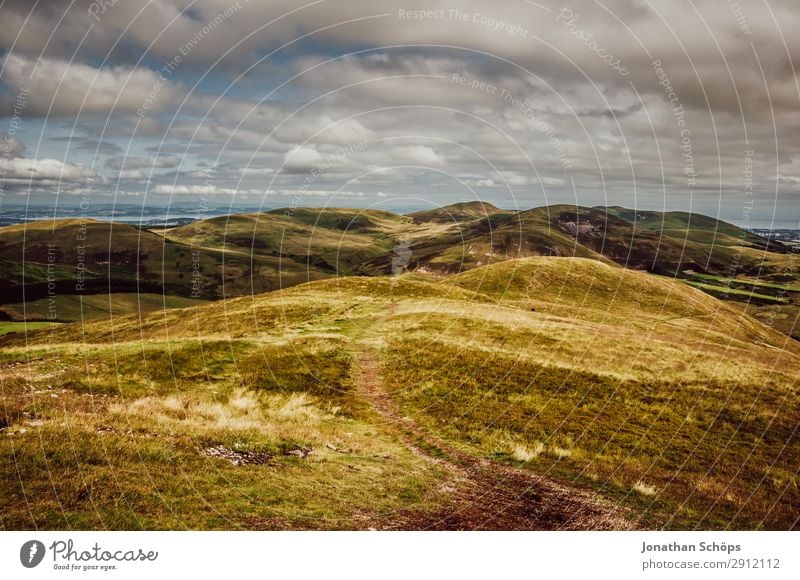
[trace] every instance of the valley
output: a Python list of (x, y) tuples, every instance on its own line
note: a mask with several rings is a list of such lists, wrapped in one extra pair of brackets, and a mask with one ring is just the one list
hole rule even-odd
[[(793, 339), (798, 278), (788, 249), (709, 218), (561, 207), (509, 213), (483, 204), (459, 206), (404, 216), (379, 211), (299, 209), (214, 218), (157, 233), (113, 223), (46, 223), (0, 229), (0, 256), (4, 268), (0, 368), (4, 410), (0, 427), (1, 496), (3, 529), (750, 529), (795, 529), (800, 502), (797, 441), (800, 343)], [(71, 255), (76, 228), (86, 228), (86, 280), (96, 280), (92, 293), (65, 292), (75, 281)], [(30, 291), (59, 279), (55, 318), (48, 318), (50, 298)], [(202, 299), (188, 295), (192, 260), (201, 265)], [(778, 308), (771, 325), (762, 314)], [(739, 255), (734, 273), (727, 259)]]

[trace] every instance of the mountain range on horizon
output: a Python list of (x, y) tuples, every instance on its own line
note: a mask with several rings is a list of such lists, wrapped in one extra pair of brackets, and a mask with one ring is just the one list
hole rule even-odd
[[(9, 320), (68, 320), (96, 316), (192, 304), (191, 300), (214, 300), (261, 293), (322, 279), (352, 275), (376, 276), (412, 272), (419, 276), (447, 277), (483, 265), (532, 256), (582, 257), (682, 280), (716, 296), (739, 302), (754, 315), (778, 303), (794, 313), (793, 293), (782, 292), (780, 285), (796, 280), (794, 246), (767, 239), (716, 218), (682, 212), (655, 212), (612, 207), (547, 206), (512, 212), (487, 203), (472, 201), (402, 215), (380, 210), (344, 208), (283, 208), (260, 212), (209, 217), (176, 227), (161, 228), (87, 219), (41, 220), (0, 228), (0, 310)], [(793, 335), (794, 321), (791, 315), (776, 325)], [(63, 305), (52, 315), (53, 303)]]
[[(27, 263), (33, 270), (47, 263), (47, 244), (54, 246), (56, 257), (50, 263), (58, 281), (71, 279), (68, 270), (76, 265), (77, 247), (82, 245), (89, 288), (110, 289), (95, 281), (103, 279), (103, 269), (108, 272), (112, 290), (127, 283), (125, 273), (135, 274), (137, 285), (161, 288), (165, 294), (191, 295), (190, 286), (182, 282), (188, 274), (202, 272), (202, 298), (220, 298), (225, 269), (245, 268), (244, 276), (251, 279), (251, 291), (291, 286), (305, 276), (306, 281), (334, 275), (388, 273), (393, 255), (392, 247), (407, 238), (411, 252), (406, 269), (424, 269), (451, 274), (480, 264), (529, 255), (585, 256), (666, 275), (676, 275), (689, 267), (702, 273), (779, 275), (778, 269), (759, 260), (758, 251), (786, 255), (792, 248), (767, 240), (728, 223), (696, 213), (635, 211), (619, 207), (548, 206), (521, 211), (506, 211), (484, 202), (467, 202), (401, 215), (379, 210), (336, 208), (283, 208), (264, 212), (210, 217), (181, 227), (149, 231), (130, 225), (85, 219), (44, 220), (0, 229), (0, 258), (5, 265)], [(4, 278), (3, 296), (7, 299), (22, 282), (22, 271)], [(247, 291), (229, 283), (225, 297)], [(189, 257), (193, 250), (201, 265), (187, 269)], [(31, 287), (37, 280), (35, 273), (28, 274), (26, 284)], [(270, 265), (279, 277), (270, 277)]]
[[(92, 203), (88, 205), (62, 203), (56, 206), (38, 203), (20, 204), (4, 203), (0, 224), (7, 225), (50, 219), (95, 218), (103, 219), (107, 218), (133, 223), (140, 219), (146, 222), (148, 218), (161, 217), (188, 219), (200, 219), (245, 213), (263, 213), (273, 211), (284, 211), (288, 208), (279, 204), (225, 203), (211, 204), (204, 200), (192, 200), (183, 202), (135, 204), (129, 203)], [(741, 229), (773, 229), (800, 230), (800, 219), (778, 214), (771, 219), (755, 219), (751, 216), (738, 215), (729, 217), (722, 215), (712, 216), (702, 211), (648, 207), (629, 208), (619, 205), (582, 206), (583, 207), (625, 209), (642, 213), (703, 215), (733, 225), (738, 221)], [(406, 205), (402, 204), (393, 205), (382, 202), (380, 210), (403, 215), (437, 211), (442, 208), (457, 207), (465, 204), (486, 205), (505, 212), (525, 211), (518, 202), (508, 207), (504, 204), (477, 200), (469, 202), (455, 202), (433, 207), (429, 204)], [(322, 207), (311, 205), (304, 206), (312, 209), (337, 208), (346, 208), (356, 211), (364, 211), (377, 208), (346, 205), (328, 205)], [(560, 203), (533, 205), (530, 209), (549, 206), (564, 205)]]

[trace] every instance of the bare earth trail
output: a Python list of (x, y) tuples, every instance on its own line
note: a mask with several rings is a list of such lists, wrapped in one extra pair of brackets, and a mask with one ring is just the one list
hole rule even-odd
[(530, 472), (469, 455), (453, 448), (401, 414), (395, 402), (383, 385), (378, 357), (374, 345), (360, 340), (354, 354), (354, 386), (358, 395), (364, 398), (409, 449), (450, 472), (453, 477), (442, 490), (449, 496), (449, 506), (437, 512), (408, 511), (395, 513), (389, 521), (377, 522), (382, 529), (475, 530), (623, 530), (636, 528), (635, 523), (625, 518), (622, 510), (592, 492), (573, 488)]

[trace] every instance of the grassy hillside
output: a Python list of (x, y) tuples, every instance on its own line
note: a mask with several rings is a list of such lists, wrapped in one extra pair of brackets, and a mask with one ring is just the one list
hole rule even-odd
[[(555, 227), (546, 213), (531, 210), (514, 214), (500, 213), (491, 216), (453, 224), (444, 230), (414, 241), (410, 248), (409, 268), (444, 275), (452, 274), (488, 264), (523, 257), (542, 255), (587, 257), (604, 260), (602, 255), (578, 243), (566, 233)], [(359, 272), (371, 275), (390, 274), (393, 255), (388, 254), (362, 264)]]
[(740, 276), (733, 277), (704, 274), (688, 270), (682, 273), (681, 281), (699, 288), (711, 295), (727, 301), (741, 311), (747, 313), (766, 325), (800, 341), (800, 288), (796, 274), (787, 276), (786, 272), (793, 272), (800, 261), (800, 256), (793, 253), (785, 255), (786, 264), (783, 268), (784, 274), (763, 277), (753, 276)]
[(458, 203), (430, 210), (414, 212), (407, 215), (417, 223), (424, 223), (433, 222), (444, 223), (463, 222), (486, 218), (498, 215), (510, 215), (512, 211), (503, 210), (485, 202), (475, 201)]
[[(590, 208), (562, 205), (556, 205), (513, 213), (496, 212), (482, 218), (457, 222), (437, 235), (429, 236), (412, 244), (411, 267), (446, 274), (452, 274), (483, 265), (516, 258), (535, 256), (585, 257), (614, 262), (630, 268), (675, 276), (688, 269), (714, 274), (743, 274), (758, 277), (796, 273), (798, 269), (785, 247), (765, 240), (727, 223), (696, 214), (641, 212), (619, 208)], [(387, 254), (362, 264), (358, 271), (367, 274), (389, 273), (393, 254)], [(450, 210), (443, 209), (431, 214), (434, 219)]]
[(800, 366), (800, 346), (730, 306), (687, 285), (591, 259), (536, 257), (487, 265), (450, 278), (426, 280), (415, 274), (393, 277), (348, 277), (318, 281), (267, 294), (231, 299), (191, 308), (43, 329), (21, 338), (1, 337), (5, 421), (0, 442), (0, 465), (11, 476), (0, 483), (0, 522), (4, 528), (305, 528), (458, 529), (796, 528), (800, 502), (796, 426), (800, 418), (796, 381)]
[(58, 295), (51, 299), (46, 298), (23, 303), (0, 305), (0, 315), (5, 314), (11, 321), (34, 321), (57, 320), (62, 322), (85, 321), (122, 316), (134, 313), (146, 314), (172, 308), (184, 308), (203, 304), (209, 301), (204, 300), (149, 293), (114, 293), (110, 294), (72, 295)]
[[(0, 304), (8, 319), (20, 320), (26, 310), (29, 320), (41, 320), (59, 302), (57, 320), (128, 314), (188, 305), (177, 300), (194, 295), (206, 300), (249, 295), (318, 280), (353, 275), (381, 276), (410, 270), (422, 279), (449, 276), (490, 264), (536, 256), (580, 257), (677, 278), (715, 297), (734, 302), (761, 321), (791, 336), (798, 336), (796, 322), (800, 308), (800, 293), (797, 288), (800, 265), (796, 254), (783, 245), (770, 242), (727, 223), (698, 214), (558, 205), (517, 212), (504, 211), (483, 202), (468, 202), (403, 216), (380, 210), (336, 208), (285, 208), (261, 213), (233, 215), (202, 220), (186, 226), (153, 232), (124, 225), (66, 220), (0, 228)], [(84, 276), (82, 292), (75, 289), (80, 267)], [(48, 293), (48, 281), (54, 283), (55, 298)], [(148, 296), (135, 301), (127, 297), (134, 293)]]
[(323, 277), (318, 273), (300, 268), (282, 269), (281, 258), (222, 252), (219, 248), (197, 247), (167, 239), (152, 232), (128, 225), (88, 220), (48, 220), (0, 228), (0, 296), (3, 304), (15, 304), (40, 300), (52, 295), (63, 296), (127, 293), (134, 292), (189, 297), (195, 292), (206, 300), (266, 291), (280, 287), (281, 282), (291, 285)]
[(30, 322), (12, 321), (4, 321), (0, 323), (0, 336), (4, 336), (10, 334), (22, 333), (23, 334), (44, 328), (49, 328), (59, 323), (39, 321)]
[(400, 216), (385, 212), (333, 209), (298, 208), (291, 211), (291, 215), (284, 215), (287, 209), (255, 214), (244, 214), (213, 218), (168, 231), (165, 236), (170, 240), (223, 250), (228, 254), (238, 254), (243, 256), (279, 258), (282, 272), (289, 273), (307, 271), (318, 277), (345, 275), (358, 264), (375, 256), (385, 254), (394, 244), (390, 234), (401, 229), (407, 221)]
[(724, 245), (743, 245), (747, 244), (762, 248), (779, 249), (780, 246), (726, 222), (697, 213), (681, 212), (660, 212), (640, 210), (634, 210), (618, 207), (610, 207), (600, 209), (642, 229), (663, 233), (680, 238), (684, 237), (705, 243), (716, 243)]
[[(488, 217), (452, 223), (447, 228), (413, 239), (409, 248), (408, 267), (416, 272), (441, 277), (512, 259), (536, 256), (583, 257), (679, 279), (713, 296), (731, 302), (769, 326), (793, 337), (800, 337), (800, 326), (796, 325), (800, 311), (800, 293), (797, 288), (800, 266), (798, 255), (782, 244), (770, 242), (730, 224), (701, 215), (682, 212), (654, 212), (629, 210), (624, 208), (585, 208), (561, 205), (533, 209), (512, 214), (497, 213)], [(391, 273), (397, 254), (392, 252), (366, 262), (356, 270), (361, 274), (378, 275)]]

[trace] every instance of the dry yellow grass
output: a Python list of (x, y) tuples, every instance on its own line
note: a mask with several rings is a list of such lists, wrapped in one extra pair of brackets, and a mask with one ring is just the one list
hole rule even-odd
[[(390, 279), (346, 278), (160, 314), (65, 326), (31, 335), (26, 343), (7, 338), (1, 360), (7, 408), (15, 415), (12, 440), (22, 445), (25, 474), (44, 498), (47, 481), (31, 432), (16, 435), (18, 426), (43, 434), (47, 455), (65, 469), (92, 463), (108, 440), (119, 446), (119, 457), (135, 462), (136, 448), (128, 448), (128, 430), (137, 446), (144, 446), (143, 464), (161, 471), (169, 464), (165, 456), (177, 456), (184, 472), (208, 494), (215, 484), (226, 487), (203, 469), (228, 469), (223, 460), (199, 456), (196, 449), (220, 445), (273, 455), (290, 448), (313, 448), (314, 452), (292, 474), (297, 486), (285, 508), (303, 514), (291, 526), (308, 527), (307, 518), (317, 510), (346, 526), (361, 507), (374, 515), (382, 510), (432, 500), (443, 473), (401, 445), (364, 409), (368, 404), (351, 390), (349, 365), (353, 345), (367, 342), (384, 354), (384, 380), (410, 418), (468, 454), (509, 461), (567, 479), (576, 479), (646, 513), (646, 525), (784, 526), (797, 503), (797, 479), (790, 467), (796, 449), (789, 430), (796, 423), (800, 348), (786, 337), (685, 285), (581, 259), (519, 259), (434, 282), (415, 275)], [(279, 472), (243, 483), (253, 494), (295, 484)], [(6, 485), (0, 497), (9, 506), (20, 500), (20, 491)], [(85, 503), (76, 502), (71, 516), (88, 522)], [(34, 407), (43, 427), (24, 427)], [(55, 509), (44, 499), (37, 509), (38, 518)], [(304, 494), (315, 506), (298, 507)], [(352, 509), (341, 506), (341, 497), (355, 502)], [(767, 515), (771, 499), (783, 502)], [(125, 528), (132, 520), (112, 515)]]

